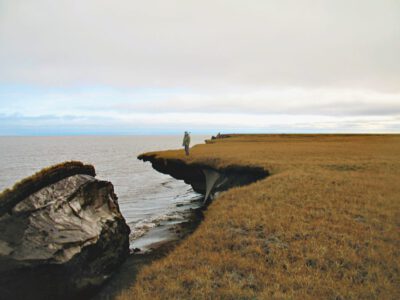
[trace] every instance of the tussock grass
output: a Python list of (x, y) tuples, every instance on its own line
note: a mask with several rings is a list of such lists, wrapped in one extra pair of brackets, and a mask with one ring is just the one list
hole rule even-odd
[(5, 213), (19, 202), (26, 198), (31, 194), (47, 186), (67, 177), (79, 174), (83, 174), (95, 176), (95, 168), (91, 165), (86, 165), (78, 161), (68, 161), (45, 168), (34, 174), (18, 182), (11, 188), (7, 189), (0, 193), (0, 216)]
[(298, 299), (400, 299), (400, 135), (235, 135), (230, 138), (215, 140), (206, 145), (194, 146), (189, 157), (185, 157), (183, 150), (158, 152), (152, 153), (158, 157), (183, 159), (189, 163), (206, 163), (216, 167), (231, 165), (252, 165), (262, 167), (272, 173), (268, 178), (244, 187), (232, 189), (223, 193), (208, 208), (203, 222), (193, 234), (183, 241), (168, 255), (141, 270), (134, 285), (120, 295), (118, 299), (245, 299), (293, 298)]

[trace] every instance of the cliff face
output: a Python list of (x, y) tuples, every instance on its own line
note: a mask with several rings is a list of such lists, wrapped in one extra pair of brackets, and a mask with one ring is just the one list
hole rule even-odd
[[(8, 192), (2, 200), (6, 204), (0, 215), (0, 291), (2, 298), (11, 299), (26, 298), (68, 298), (83, 295), (92, 288), (104, 282), (125, 259), (129, 253), (129, 228), (120, 212), (116, 195), (110, 182), (98, 180), (87, 174), (79, 174), (79, 168), (68, 166), (67, 176), (59, 176), (63, 171), (63, 167), (57, 168), (57, 180), (49, 180), (50, 184), (39, 183), (34, 180), (23, 181), (18, 188)], [(40, 177), (50, 179), (51, 175)], [(29, 190), (31, 193), (25, 197)]]
[(137, 157), (138, 159), (151, 162), (154, 169), (162, 173), (170, 175), (175, 178), (180, 180), (184, 180), (184, 182), (191, 185), (194, 191), (205, 195), (204, 201), (207, 201), (213, 198), (216, 193), (224, 191), (236, 186), (243, 186), (264, 178), (270, 174), (267, 171), (260, 167), (240, 166), (230, 166), (223, 168), (216, 169), (209, 165), (199, 163), (187, 164), (184, 160), (160, 158), (153, 154), (143, 154)]

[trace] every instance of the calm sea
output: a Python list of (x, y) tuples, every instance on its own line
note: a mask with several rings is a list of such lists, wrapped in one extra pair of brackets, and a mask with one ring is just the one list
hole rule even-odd
[[(169, 236), (169, 227), (184, 220), (190, 208), (194, 208), (200, 205), (200, 195), (195, 193), (191, 188), (182, 181), (176, 180), (167, 175), (159, 173), (152, 168), (150, 163), (144, 163), (136, 158), (138, 154), (150, 151), (181, 148), (182, 136), (75, 136), (73, 137), (0, 137), (0, 190), (10, 187), (17, 181), (34, 173), (45, 167), (64, 161), (77, 160), (94, 165), (96, 169), (97, 178), (112, 182), (118, 197), (121, 211), (132, 231), (131, 238), (131, 248), (137, 247), (144, 250), (152, 244), (161, 241)], [(204, 142), (207, 136), (192, 135), (192, 145)]]

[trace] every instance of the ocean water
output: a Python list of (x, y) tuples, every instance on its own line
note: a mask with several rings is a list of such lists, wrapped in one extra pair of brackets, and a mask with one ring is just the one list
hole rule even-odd
[[(130, 238), (131, 242), (131, 248), (139, 248), (146, 251), (153, 244), (171, 237), (170, 227), (174, 224), (184, 221), (190, 209), (198, 207), (201, 202), (201, 197), (182, 181), (176, 180), (169, 176), (160, 173), (151, 168), (151, 164), (140, 161), (135, 158), (141, 153), (151, 151), (181, 148), (182, 136), (74, 136), (72, 137), (0, 137), (0, 190), (10, 187), (17, 181), (29, 176), (43, 168), (63, 161), (76, 160), (94, 165), (96, 170), (97, 178), (112, 182), (119, 200), (120, 209), (132, 231)], [(192, 145), (202, 143), (208, 136), (192, 135)]]

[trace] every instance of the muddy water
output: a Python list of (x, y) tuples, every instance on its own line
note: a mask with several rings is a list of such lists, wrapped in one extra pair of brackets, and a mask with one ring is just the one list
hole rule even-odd
[[(138, 154), (149, 151), (175, 149), (180, 147), (182, 140), (181, 136), (84, 136), (79, 137), (0, 137), (0, 190), (11, 186), (17, 181), (34, 173), (47, 166), (68, 160), (77, 160), (94, 165), (97, 173), (97, 178), (112, 181), (119, 199), (120, 209), (132, 231), (131, 238), (131, 248), (139, 248), (145, 251), (154, 244), (173, 237), (173, 233), (169, 230), (172, 225), (183, 222), (188, 216), (190, 209), (197, 208), (201, 202), (201, 197), (182, 181), (178, 181), (166, 175), (159, 173), (152, 169), (150, 163), (144, 163), (136, 159)], [(192, 144), (203, 143), (207, 136), (192, 136)]]

